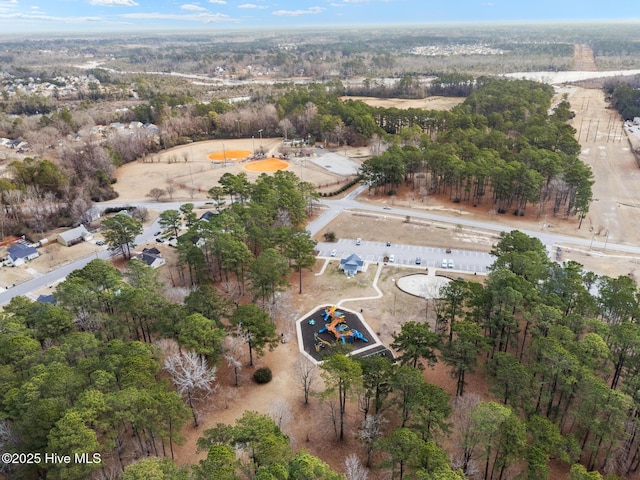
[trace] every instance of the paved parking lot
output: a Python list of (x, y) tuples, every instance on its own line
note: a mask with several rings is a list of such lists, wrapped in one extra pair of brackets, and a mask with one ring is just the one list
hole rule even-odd
[[(366, 262), (382, 262), (385, 256), (394, 256), (394, 265), (411, 266), (418, 268), (443, 268), (443, 260), (447, 261), (447, 268), (449, 268), (450, 260), (454, 261), (452, 270), (476, 273), (487, 273), (487, 267), (496, 260), (488, 253), (469, 250), (453, 249), (448, 254), (444, 248), (410, 245), (395, 244), (391, 241), (391, 246), (387, 246), (385, 242), (368, 241), (362, 240), (360, 245), (356, 245), (356, 239), (341, 239), (334, 243), (324, 242), (319, 242), (317, 246), (320, 257), (332, 257), (332, 253), (335, 249), (335, 258), (345, 258), (354, 253), (358, 255)], [(417, 257), (421, 260), (420, 265), (415, 264)]]

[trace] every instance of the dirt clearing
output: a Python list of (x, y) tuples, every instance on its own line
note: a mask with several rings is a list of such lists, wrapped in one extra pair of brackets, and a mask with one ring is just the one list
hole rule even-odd
[(428, 110), (449, 110), (465, 101), (465, 97), (448, 97), (434, 96), (421, 99), (402, 99), (394, 98), (390, 99), (373, 97), (357, 96), (340, 97), (343, 100), (358, 100), (362, 101), (368, 105), (375, 107), (394, 108), (403, 109), (418, 108)]

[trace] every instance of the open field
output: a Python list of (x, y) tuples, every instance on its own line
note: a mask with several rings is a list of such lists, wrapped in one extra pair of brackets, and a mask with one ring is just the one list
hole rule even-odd
[[(281, 138), (264, 138), (261, 143), (258, 139), (217, 140), (194, 143), (177, 147), (119, 167), (117, 174), (117, 183), (113, 186), (120, 196), (112, 201), (118, 203), (124, 202), (147, 201), (146, 194), (153, 188), (166, 188), (169, 182), (178, 187), (173, 196), (174, 200), (184, 201), (205, 200), (209, 189), (216, 184), (223, 174), (228, 172), (234, 174), (245, 172), (252, 183), (264, 172), (273, 172), (273, 165), (268, 162), (262, 165), (246, 161), (223, 162), (218, 159), (222, 151), (251, 152), (255, 148), (264, 147), (266, 157), (279, 156), (278, 148), (281, 144)], [(276, 159), (281, 168), (292, 170), (307, 181), (319, 186), (339, 183), (344, 178), (310, 162), (300, 162), (295, 158), (283, 161)], [(341, 148), (339, 153), (353, 154), (364, 149), (348, 149)], [(213, 161), (208, 158), (212, 153), (217, 158)]]
[(448, 110), (464, 102), (465, 98), (461, 97), (447, 97), (435, 96), (419, 99), (412, 99), (384, 98), (357, 96), (349, 96), (347, 97), (340, 97), (344, 100), (359, 100), (373, 107), (396, 108), (400, 109), (419, 108), (427, 110)]

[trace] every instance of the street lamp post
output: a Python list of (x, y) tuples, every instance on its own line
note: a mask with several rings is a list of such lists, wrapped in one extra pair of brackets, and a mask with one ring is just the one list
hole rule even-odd
[(258, 132), (260, 136), (260, 142), (262, 145), (262, 135), (263, 129), (259, 129)]
[(253, 153), (255, 156), (255, 136), (252, 136), (252, 147)]
[[(395, 318), (396, 302), (396, 292), (394, 288), (394, 297), (393, 308), (393, 312), (392, 314)], [(395, 278), (393, 278), (391, 279), (395, 287)]]

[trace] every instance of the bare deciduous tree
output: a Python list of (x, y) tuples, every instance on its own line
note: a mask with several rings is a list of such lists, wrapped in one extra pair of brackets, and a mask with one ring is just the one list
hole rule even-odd
[(293, 132), (293, 125), (289, 119), (285, 118), (280, 121), (278, 125), (281, 132), (283, 133), (285, 141), (288, 139), (288, 134), (289, 132)]
[(317, 377), (317, 366), (307, 358), (301, 355), (300, 355), (295, 364), (295, 369), (298, 382), (303, 388), (305, 403), (305, 405), (308, 405), (312, 386)]
[(232, 335), (225, 337), (224, 345), (225, 347), (225, 352), (224, 357), (228, 366), (234, 370), (235, 386), (239, 386), (239, 374), (242, 368), (242, 364), (241, 357), (244, 350), (244, 343), (239, 330), (237, 336)]
[(351, 454), (345, 458), (345, 475), (348, 480), (368, 480), (368, 471), (362, 464), (358, 458), (356, 454)]
[(144, 223), (148, 219), (149, 215), (148, 210), (144, 207), (139, 206), (135, 208), (135, 209), (132, 213), (133, 218), (134, 218)]
[(131, 162), (139, 158), (149, 149), (151, 140), (143, 131), (128, 131), (124, 132), (116, 130), (110, 133), (107, 139), (106, 143), (111, 149), (119, 154), (120, 160), (123, 164)]
[(471, 393), (461, 397), (456, 397), (453, 407), (453, 422), (456, 426), (457, 438), (455, 438), (455, 444), (460, 446), (460, 450), (454, 453), (452, 465), (454, 469), (460, 468), (467, 474), (471, 473), (476, 467), (472, 462), (473, 450), (475, 446), (472, 430), (473, 422), (470, 414), (474, 409), (482, 400), (477, 394)]
[(212, 393), (215, 389), (212, 383), (216, 378), (216, 367), (209, 367), (204, 357), (190, 351), (183, 351), (178, 353), (170, 355), (165, 358), (165, 368), (170, 375), (175, 386), (178, 392), (187, 398), (188, 404), (191, 410), (196, 428), (199, 426), (194, 400), (205, 397)]
[(358, 436), (364, 447), (366, 454), (366, 466), (371, 467), (371, 459), (375, 443), (383, 434), (382, 427), (387, 421), (381, 414), (371, 414), (366, 416), (362, 423), (361, 427), (358, 433)]
[(175, 184), (173, 179), (167, 179), (166, 182), (165, 192), (169, 195), (170, 200), (174, 199), (173, 198), (173, 194), (176, 192), (177, 188)]
[(291, 408), (289, 404), (286, 400), (282, 398), (278, 398), (271, 403), (269, 411), (269, 415), (277, 426), (284, 431), (288, 426), (292, 419)]
[(167, 194), (166, 190), (159, 188), (155, 187), (157, 188), (152, 188), (147, 195), (149, 197), (154, 198), (155, 202), (161, 201), (159, 200)]
[(57, 139), (61, 136), (59, 131), (54, 127), (48, 126), (38, 130), (36, 130), (25, 132), (24, 138), (29, 144), (31, 148), (38, 156), (43, 157), (48, 150), (56, 145)]
[[(13, 445), (17, 443), (17, 439), (12, 429), (11, 424), (8, 420), (2, 419), (0, 422), (0, 454), (6, 453)], [(6, 474), (9, 478), (11, 477), (10, 473), (15, 470), (11, 462), (0, 462), (0, 473)]]

